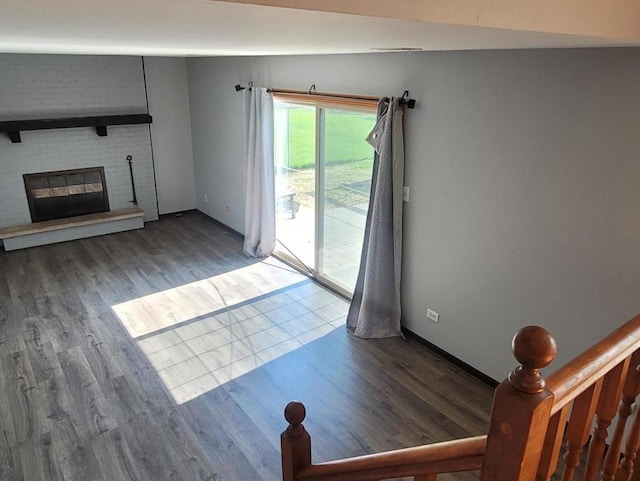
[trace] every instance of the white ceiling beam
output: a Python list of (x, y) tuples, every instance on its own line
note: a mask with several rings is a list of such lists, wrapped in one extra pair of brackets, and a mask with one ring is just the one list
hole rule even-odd
[(221, 0), (226, 2), (290, 8), (297, 9), (421, 21), (435, 23), (574, 35), (634, 41), (640, 40), (640, 1), (636, 0), (353, 0), (349, 1), (339, 0)]

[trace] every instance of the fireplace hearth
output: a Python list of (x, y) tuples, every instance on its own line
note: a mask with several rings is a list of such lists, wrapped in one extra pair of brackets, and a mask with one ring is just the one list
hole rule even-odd
[(109, 211), (109, 206), (104, 167), (87, 168), (52, 172), (29, 174), (23, 175), (32, 221), (37, 222), (72, 217)]

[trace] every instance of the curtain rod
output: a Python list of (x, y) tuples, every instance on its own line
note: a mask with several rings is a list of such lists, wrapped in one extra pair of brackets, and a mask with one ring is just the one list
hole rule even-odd
[[(270, 93), (274, 93), (316, 96), (323, 97), (335, 98), (352, 100), (375, 101), (379, 101), (381, 97), (359, 95), (317, 91), (315, 84), (312, 84), (308, 91), (302, 90), (271, 88), (266, 89)], [(400, 105), (405, 105), (410, 109), (415, 109), (416, 100), (409, 98), (409, 91), (405, 90), (400, 100)], [(244, 87), (239, 84), (235, 85), (236, 92), (252, 88), (252, 82), (249, 82), (248, 86)]]

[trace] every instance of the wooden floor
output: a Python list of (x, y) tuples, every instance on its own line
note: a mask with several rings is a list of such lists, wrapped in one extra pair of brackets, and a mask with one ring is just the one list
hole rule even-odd
[[(0, 480), (71, 480), (78, 481), (147, 480), (280, 480), (279, 435), (286, 425), (281, 412), (289, 400), (298, 399), (307, 405), (306, 426), (311, 436), (315, 462), (485, 433), (492, 391), (416, 344), (399, 339), (365, 341), (349, 335), (343, 326), (347, 304), (273, 259), (254, 261), (242, 256), (240, 239), (201, 214), (189, 213), (181, 217), (166, 217), (142, 230), (0, 254)], [(473, 475), (462, 475), (457, 479), (473, 479)]]

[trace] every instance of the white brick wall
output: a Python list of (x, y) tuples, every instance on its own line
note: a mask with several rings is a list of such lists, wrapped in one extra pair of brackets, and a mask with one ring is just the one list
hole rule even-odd
[[(105, 170), (110, 206), (112, 210), (131, 206), (132, 192), (126, 155), (133, 155), (136, 189), (139, 205), (145, 212), (145, 220), (155, 220), (158, 216), (149, 130), (147, 125), (108, 127), (108, 137), (98, 137), (93, 128), (65, 129), (21, 132), (22, 143), (12, 144), (6, 134), (0, 134), (0, 227), (31, 222), (22, 174), (86, 167), (104, 166)], [(146, 100), (141, 59), (133, 57), (107, 57), (0, 54), (0, 120), (11, 120), (137, 113), (146, 112)]]
[(26, 118), (102, 115), (100, 114), (121, 114), (146, 112), (146, 99), (141, 57), (76, 56), (56, 55), (22, 55), (0, 54), (0, 120), (12, 120), (17, 117)]

